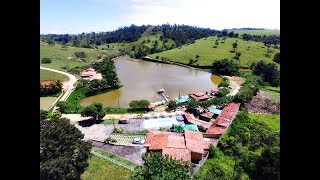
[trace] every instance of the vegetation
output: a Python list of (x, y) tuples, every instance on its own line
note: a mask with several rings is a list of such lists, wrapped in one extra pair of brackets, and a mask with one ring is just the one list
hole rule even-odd
[(261, 60), (254, 64), (252, 65), (253, 73), (254, 74), (262, 77), (264, 81), (270, 83), (271, 86), (279, 86), (280, 84), (280, 72), (277, 67), (275, 63), (266, 63), (265, 61)]
[(273, 60), (274, 62), (279, 63), (280, 63), (280, 52), (276, 54), (275, 53)]
[(266, 123), (264, 124), (268, 125), (271, 130), (275, 132), (279, 132), (280, 130), (280, 115), (276, 114), (261, 114), (249, 113), (248, 115), (250, 119), (252, 119), (256, 121), (260, 121)]
[(65, 75), (58, 73), (46, 70), (40, 69), (40, 81), (43, 80), (59, 80), (61, 82), (67, 81), (68, 79), (69, 78)]
[(278, 98), (279, 100), (280, 96), (280, 89), (279, 85), (278, 87), (266, 86), (264, 86), (260, 89), (266, 91), (273, 97), (276, 98)]
[(40, 120), (40, 179), (78, 179), (88, 165), (87, 160), (90, 154), (90, 150), (92, 146), (90, 143), (81, 140), (84, 136), (75, 126), (71, 125), (68, 119), (62, 118), (62, 119)]
[(168, 107), (169, 110), (175, 110), (178, 106), (179, 105), (175, 102), (177, 101), (169, 100)]
[(87, 167), (85, 172), (81, 175), (81, 179), (86, 180), (106, 179), (110, 179), (127, 180), (131, 173), (131, 171), (123, 167), (117, 165), (99, 157), (92, 155), (88, 160), (89, 166)]
[(104, 120), (99, 124), (106, 124), (104, 125), (113, 124), (118, 124), (119, 120), (113, 119), (106, 119), (108, 120)]
[[(268, 51), (266, 46), (262, 42), (248, 41), (238, 38), (227, 38), (224, 40), (216, 36), (209, 37), (195, 40), (195, 43), (191, 44), (186, 44), (180, 47), (158, 53), (152, 54), (148, 56), (155, 58), (159, 55), (159, 59), (164, 58), (171, 61), (176, 62), (182, 63), (187, 65), (189, 63), (190, 59), (194, 59), (196, 54), (200, 55), (197, 62), (192, 64), (193, 66), (197, 67), (197, 63), (201, 68), (208, 68), (212, 65), (213, 61), (226, 58), (228, 59), (232, 59), (235, 57), (235, 53), (228, 52), (231, 50), (233, 42), (237, 41), (237, 52), (241, 53), (239, 64), (242, 66), (249, 67), (251, 63), (257, 61), (257, 59), (262, 59), (268, 62), (272, 62), (274, 54), (278, 53), (280, 49), (277, 49), (271, 46), (269, 49), (271, 52), (269, 53), (270, 57), (266, 57), (265, 55)], [(217, 46), (214, 48), (212, 47)]]
[(216, 97), (220, 98), (225, 96), (229, 94), (230, 92), (231, 91), (227, 88), (222, 88), (224, 89), (220, 89), (215, 95)]
[(150, 152), (150, 155), (145, 154), (143, 155), (143, 159), (145, 162), (143, 166), (139, 166), (135, 169), (134, 174), (129, 178), (132, 179), (138, 180), (153, 179), (172, 179), (183, 180), (190, 179), (190, 175), (188, 173), (190, 166), (189, 162), (185, 161), (177, 160), (171, 158), (167, 156), (162, 156), (162, 154), (157, 152)]
[(103, 111), (102, 103), (98, 103), (94, 102), (95, 103), (92, 103), (88, 106), (84, 108), (81, 112), (81, 116), (88, 117), (88, 116), (93, 118), (93, 119), (97, 121), (102, 120), (102, 119), (105, 115), (106, 114), (104, 110)]
[(58, 101), (56, 105), (61, 113), (67, 113), (71, 111), (72, 105), (69, 103), (65, 101)]
[(223, 76), (222, 80), (218, 85), (218, 87), (229, 87), (230, 85), (230, 80), (228, 78), (224, 77)]
[(275, 36), (280, 36), (280, 30), (263, 29), (257, 29), (249, 28), (251, 29), (245, 28), (242, 28), (238, 29), (232, 29), (227, 31), (230, 32), (228, 31), (232, 32), (237, 33), (240, 35), (244, 34), (245, 33), (252, 35), (259, 35), (264, 36), (264, 35), (268, 36), (277, 35)]
[(79, 88), (75, 88), (77, 89), (73, 91), (66, 101), (70, 106), (69, 112), (67, 113), (76, 113), (81, 112), (82, 108), (79, 103), (80, 103), (80, 100), (85, 97), (86, 92), (87, 94), (88, 89), (85, 87), (81, 87)]
[(53, 61), (52, 60), (51, 58), (44, 57), (43, 59), (42, 57), (41, 63), (44, 64), (49, 64)]
[(223, 59), (222, 60), (218, 60), (213, 62), (212, 67), (211, 73), (221, 75), (226, 75), (230, 76), (237, 75), (239, 70), (239, 64), (233, 61), (234, 60)]
[(132, 100), (131, 102), (130, 100), (129, 106), (134, 109), (144, 109), (151, 103), (147, 100)]
[(40, 97), (48, 96), (53, 95), (54, 95), (61, 92), (62, 90), (62, 85), (59, 80), (58, 81), (47, 83), (41, 83), (40, 81)]
[(43, 110), (47, 109), (56, 101), (57, 97), (40, 97), (40, 109), (45, 109)]

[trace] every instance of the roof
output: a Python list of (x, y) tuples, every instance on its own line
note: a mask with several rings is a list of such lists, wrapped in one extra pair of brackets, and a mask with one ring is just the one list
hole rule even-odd
[(102, 74), (101, 73), (97, 73), (97, 74), (92, 75), (90, 79), (90, 81), (93, 80), (102, 79)]
[(57, 82), (54, 80), (41, 80), (40, 83), (42, 85), (47, 85)]
[(212, 118), (214, 114), (210, 112), (208, 112), (200, 114), (200, 116), (204, 117), (212, 119), (210, 118)]
[(217, 109), (215, 108), (211, 108), (210, 111), (211, 112), (215, 114), (220, 114), (222, 110)]
[(96, 74), (96, 72), (88, 71), (89, 72), (85, 72), (87, 71), (83, 72), (82, 71), (81, 76), (92, 76)]
[(159, 150), (165, 148), (167, 145), (168, 135), (166, 134), (157, 134), (156, 136), (155, 134), (153, 139), (150, 143), (149, 149), (152, 150)]
[(182, 133), (173, 133), (175, 134), (169, 133), (171, 134), (168, 134), (167, 144), (166, 147), (175, 148), (186, 148), (185, 141), (184, 137)]
[(180, 149), (176, 148), (165, 148), (162, 150), (162, 154), (164, 155), (168, 155), (175, 159), (179, 160), (183, 159), (181, 160), (187, 161), (191, 161), (191, 155), (190, 150), (189, 150), (185, 148)]
[(122, 115), (119, 117), (119, 121), (129, 120), (129, 117), (124, 115)]
[(184, 112), (184, 116), (186, 117), (187, 121), (193, 124), (194, 124), (205, 127), (205, 128), (209, 128), (211, 124), (211, 123), (200, 120), (194, 117), (194, 115), (186, 112)]
[(200, 94), (195, 95), (197, 94), (189, 94), (190, 97), (199, 101), (200, 100), (202, 100), (210, 98), (208, 95), (205, 95), (202, 93), (204, 95), (200, 96), (199, 97)]
[(204, 141), (203, 136), (201, 132), (197, 132), (189, 130), (186, 130), (185, 132), (186, 146), (190, 151), (200, 153), (204, 153)]
[(217, 118), (211, 125), (206, 132), (208, 134), (223, 134), (228, 126), (229, 126), (231, 122), (234, 118), (238, 111), (240, 106), (240, 103), (232, 103), (234, 102), (230, 103), (222, 110), (220, 114)]

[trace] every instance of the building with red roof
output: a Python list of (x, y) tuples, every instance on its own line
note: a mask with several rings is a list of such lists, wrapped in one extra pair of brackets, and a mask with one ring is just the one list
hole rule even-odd
[(80, 76), (85, 79), (92, 81), (93, 80), (102, 79), (102, 75), (101, 73), (97, 73), (94, 68), (89, 68), (87, 69), (82, 72), (81, 72)]
[(210, 112), (207, 112), (203, 113), (199, 115), (199, 119), (206, 121), (210, 122), (209, 121), (213, 118), (214, 113)]
[(200, 101), (205, 100), (210, 98), (211, 97), (203, 93), (199, 92), (193, 92), (195, 93), (190, 93), (188, 94), (190, 98), (192, 98), (196, 100), (196, 101)]

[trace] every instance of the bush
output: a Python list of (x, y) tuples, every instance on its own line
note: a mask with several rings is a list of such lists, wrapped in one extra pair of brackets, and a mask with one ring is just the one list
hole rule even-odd
[(63, 113), (67, 113), (71, 110), (71, 106), (68, 102), (64, 101), (59, 101), (56, 106), (58, 107), (60, 112)]
[(52, 61), (52, 59), (50, 58), (44, 57), (43, 59), (42, 57), (41, 63), (46, 64), (50, 64)]
[(86, 57), (86, 56), (85, 52), (81, 51), (82, 52), (74, 52), (74, 55), (78, 58), (82, 58)]
[(113, 132), (114, 133), (123, 133), (124, 129), (123, 131), (123, 128), (119, 127), (121, 128), (115, 128)]
[(240, 74), (239, 73), (239, 64), (232, 60), (224, 59), (221, 60), (213, 61), (212, 68), (211, 72), (214, 74), (222, 75), (226, 75), (231, 76)]
[(273, 59), (274, 62), (279, 63), (280, 63), (280, 52), (276, 54), (275, 55)]
[(215, 95), (217, 97), (223, 97), (230, 93), (230, 90), (226, 88), (222, 88), (224, 89), (220, 89)]
[(130, 107), (134, 109), (142, 109), (147, 107), (150, 103), (148, 100), (132, 100), (129, 104)]
[(229, 87), (230, 86), (230, 82), (228, 78), (223, 77), (223, 79), (218, 85), (218, 87)]

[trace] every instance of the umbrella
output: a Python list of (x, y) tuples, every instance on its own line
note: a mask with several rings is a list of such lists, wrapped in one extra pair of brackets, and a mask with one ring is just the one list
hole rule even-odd
[(183, 121), (184, 119), (185, 118), (181, 115), (180, 115), (175, 118), (179, 121)]

